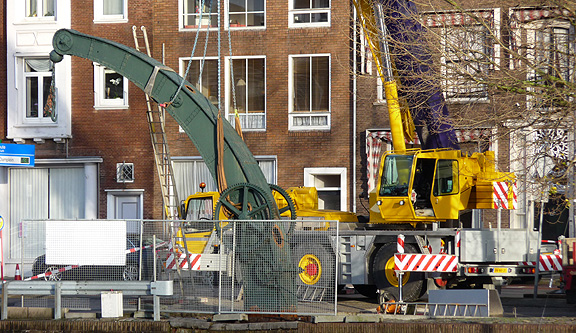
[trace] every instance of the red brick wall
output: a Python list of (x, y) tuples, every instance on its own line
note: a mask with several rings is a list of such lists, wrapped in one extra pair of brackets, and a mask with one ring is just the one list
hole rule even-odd
[[(99, 156), (104, 159), (100, 167), (100, 207), (99, 218), (106, 218), (106, 189), (144, 189), (144, 218), (161, 218), (162, 206), (148, 128), (145, 112), (146, 108), (144, 93), (130, 82), (129, 89), (129, 109), (99, 110), (94, 109), (94, 69), (92, 61), (75, 57), (72, 61), (72, 129), (73, 137), (69, 142), (68, 152), (70, 156)], [(88, 34), (109, 39), (133, 47), (132, 25), (140, 26), (151, 21), (152, 1), (148, 0), (130, 1), (128, 3), (128, 23), (110, 23), (94, 24), (93, 1), (79, 2), (72, 2), (72, 29)], [(116, 164), (121, 162), (134, 163), (135, 179), (133, 183), (116, 183)]]
[[(283, 187), (303, 185), (303, 171), (305, 167), (346, 167), (348, 171), (349, 188), (347, 192), (351, 193), (352, 175), (352, 155), (351, 82), (349, 74), (350, 58), (349, 28), (350, 2), (332, 1), (332, 28), (288, 28), (288, 1), (266, 1), (266, 30), (231, 31), (232, 50), (233, 56), (266, 55), (267, 128), (265, 132), (244, 132), (245, 141), (254, 155), (274, 155), (278, 157), (278, 184)], [(291, 54), (331, 53), (331, 127), (330, 131), (288, 132), (288, 58)], [(154, 54), (158, 59), (165, 45), (166, 65), (178, 70), (178, 58), (190, 56), (196, 31), (178, 32), (178, 13), (176, 1), (168, 2), (156, 1), (154, 7)], [(199, 155), (183, 134), (177, 134), (177, 126), (172, 122), (168, 127), (168, 131), (173, 133), (171, 151), (174, 156), (184, 156)], [(207, 56), (217, 56), (217, 33), (211, 30)], [(222, 56), (228, 55), (227, 32), (222, 30)], [(196, 56), (202, 54), (205, 35), (204, 30), (199, 38)]]

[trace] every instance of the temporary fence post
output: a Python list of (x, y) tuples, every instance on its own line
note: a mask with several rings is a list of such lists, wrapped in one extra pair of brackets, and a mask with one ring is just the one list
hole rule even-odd
[(154, 314), (153, 315), (154, 317), (154, 321), (159, 321), (160, 319), (160, 297), (156, 295), (154, 295), (153, 298), (153, 310)]
[(156, 236), (154, 233), (153, 238), (153, 281), (157, 281), (157, 255), (156, 240)]
[[(153, 299), (153, 300), (154, 321), (159, 321), (160, 319), (160, 301), (159, 296), (155, 295), (154, 294)], [(156, 276), (157, 270), (156, 265), (157, 265), (156, 244), (156, 236), (154, 233), (153, 238), (153, 263), (154, 267), (153, 268), (153, 274), (154, 276), (153, 281), (157, 281)]]
[(399, 275), (398, 280), (399, 278), (399, 303), (402, 303), (403, 301), (403, 272), (400, 272)]
[(54, 319), (61, 319), (62, 315), (61, 308), (62, 303), (61, 300), (61, 282), (56, 282), (55, 285), (55, 300), (54, 315)]
[(2, 288), (2, 304), (1, 319), (5, 321), (8, 317), (8, 286), (9, 282), (5, 281), (3, 281)]

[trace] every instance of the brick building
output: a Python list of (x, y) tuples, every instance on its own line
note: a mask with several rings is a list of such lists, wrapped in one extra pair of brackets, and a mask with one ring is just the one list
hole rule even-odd
[[(163, 209), (145, 112), (147, 108), (143, 92), (113, 71), (85, 59), (67, 57), (53, 68), (48, 60), (52, 36), (59, 28), (68, 28), (133, 46), (132, 27), (146, 26), (153, 57), (172, 68), (193, 83), (232, 121), (237, 109), (242, 122), (244, 139), (270, 182), (283, 186), (315, 186), (319, 190), (322, 208), (356, 211), (360, 214), (367, 214), (365, 197), (375, 180), (375, 166), (382, 151), (390, 148), (388, 117), (380, 86), (360, 35), (354, 30), (353, 5), (349, 2), (327, 0), (315, 2), (250, 0), (220, 3), (220, 16), (217, 2), (186, 0), (171, 1), (129, 0), (73, 2), (69, 0), (21, 1), (3, 1), (4, 28), (0, 69), (7, 79), (7, 85), (0, 85), (0, 106), (7, 110), (0, 118), (7, 125), (0, 130), (1, 142), (35, 145), (37, 165), (33, 168), (0, 167), (0, 192), (6, 199), (0, 202), (0, 214), (5, 220), (3, 247), (7, 264), (19, 262), (22, 248), (25, 262), (29, 262), (43, 251), (43, 240), (22, 240), (26, 233), (20, 222), (27, 219), (163, 218)], [(197, 150), (173, 119), (167, 119), (166, 128), (180, 199), (197, 191), (199, 182), (207, 182), (210, 189), (216, 189)], [(468, 150), (496, 149), (503, 169), (521, 160), (511, 151), (516, 141), (508, 139), (500, 123), (486, 121), (475, 127), (463, 123), (457, 128), (462, 145)], [(443, 83), (449, 103), (463, 119), (496, 109), (498, 100), (507, 105), (510, 101), (487, 89), (478, 89), (453, 80), (445, 72)], [(485, 16), (491, 26), (509, 26), (509, 18), (520, 12), (480, 4), (475, 10)], [(54, 122), (38, 101), (46, 101), (53, 71), (57, 93), (57, 118)], [(533, 198), (525, 197), (510, 225), (521, 226), (531, 219)], [(446, 13), (429, 13), (431, 29), (436, 21), (445, 35), (450, 31)], [(499, 59), (499, 43), (491, 41), (486, 49)]]
[[(6, 199), (0, 205), (0, 210), (5, 222), (3, 246), (7, 263), (19, 263), (22, 253), (26, 264), (44, 251), (43, 239), (26, 240), (26, 230), (38, 234), (34, 223), (21, 223), (29, 219), (128, 219), (133, 218), (158, 219), (163, 217), (162, 203), (145, 113), (147, 108), (144, 93), (112, 70), (85, 59), (68, 57), (53, 66), (48, 57), (54, 32), (63, 27), (133, 46), (132, 27), (146, 26), (153, 56), (184, 76), (190, 62), (189, 81), (196, 82), (204, 94), (233, 121), (234, 101), (243, 125), (245, 141), (257, 159), (269, 181), (285, 187), (305, 185), (318, 187), (324, 208), (350, 210), (352, 199), (351, 187), (353, 155), (351, 109), (352, 100), (349, 67), (352, 61), (349, 42), (351, 3), (326, 1), (303, 8), (294, 2), (247, 1), (221, 9), (223, 25), (218, 36), (216, 3), (206, 3), (201, 11), (199, 1), (134, 1), (130, 0), (74, 2), (67, 0), (4, 2), (6, 17), (4, 61), (8, 80), (0, 101), (6, 109), (3, 142), (35, 146), (35, 168), (0, 167), (2, 182), (0, 190)], [(197, 191), (199, 182), (207, 182), (210, 189), (215, 189), (198, 152), (173, 119), (167, 119), (166, 130), (174, 166), (177, 186), (181, 199)], [(47, 113), (45, 107), (53, 76), (57, 93), (56, 114)], [(204, 62), (203, 75), (199, 80), (200, 62)], [(220, 87), (217, 79), (220, 68), (221, 75)]]

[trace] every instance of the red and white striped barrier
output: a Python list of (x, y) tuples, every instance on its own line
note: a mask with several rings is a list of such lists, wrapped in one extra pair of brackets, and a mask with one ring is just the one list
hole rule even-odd
[(399, 271), (420, 272), (457, 272), (458, 264), (458, 259), (455, 255), (437, 254), (395, 254), (395, 270)]
[[(563, 271), (562, 264), (562, 255), (554, 254), (546, 255), (541, 255), (539, 263), (539, 272), (558, 271)], [(535, 266), (537, 262), (522, 262), (518, 265), (525, 266)]]
[(400, 234), (399, 234), (397, 238), (397, 253), (403, 254), (404, 252), (404, 243), (405, 239), (404, 235)]
[(461, 235), (460, 231), (457, 231), (456, 234), (455, 239), (456, 247), (459, 248), (460, 248), (461, 244)]
[[(126, 254), (135, 252), (153, 247), (153, 245), (145, 245), (147, 246), (140, 247), (136, 247), (129, 249), (126, 250)], [(165, 246), (169, 244), (169, 242), (165, 241), (166, 242), (158, 243), (156, 247), (157, 249)]]
[(28, 281), (37, 279), (42, 278), (48, 277), (51, 275), (60, 273), (76, 268), (81, 267), (78, 265), (69, 265), (58, 269), (47, 272), (34, 276), (24, 279), (24, 281)]
[(180, 269), (184, 269), (199, 270), (200, 268), (200, 264), (201, 254), (195, 254), (189, 253), (187, 259), (185, 253), (175, 253), (178, 255), (178, 259), (176, 261), (176, 256), (171, 243), (168, 243), (168, 250), (169, 252), (164, 265), (165, 269), (176, 269), (177, 264)]
[[(507, 182), (493, 182), (493, 193), (494, 209), (515, 209), (517, 206), (517, 187), (515, 182), (511, 184)], [(512, 196), (509, 201), (509, 194)]]

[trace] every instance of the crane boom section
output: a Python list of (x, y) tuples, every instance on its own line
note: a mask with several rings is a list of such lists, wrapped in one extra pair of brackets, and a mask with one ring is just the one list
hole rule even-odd
[[(136, 50), (116, 42), (101, 38), (84, 34), (74, 30), (62, 29), (55, 33), (53, 40), (54, 51), (50, 54), (53, 62), (59, 62), (63, 55), (73, 55), (94, 61), (115, 71), (125, 77), (143, 90), (158, 103), (167, 103), (166, 110), (184, 130), (198, 150), (215, 180), (217, 180), (217, 145), (216, 134), (218, 110), (208, 99), (189, 82), (184, 82), (184, 88), (174, 99), (174, 95), (183, 79), (175, 72), (158, 61)], [(249, 183), (257, 186), (265, 191), (270, 191), (267, 181), (251, 152), (235, 130), (228, 121), (224, 121), (224, 169), (228, 184)]]
[(394, 78), (391, 59), (386, 38), (387, 31), (382, 14), (382, 5), (368, 0), (353, 0), (355, 5), (364, 34), (374, 59), (379, 76), (383, 83), (388, 110), (392, 137), (393, 148), (398, 151), (406, 151), (402, 114), (398, 96), (397, 82)]

